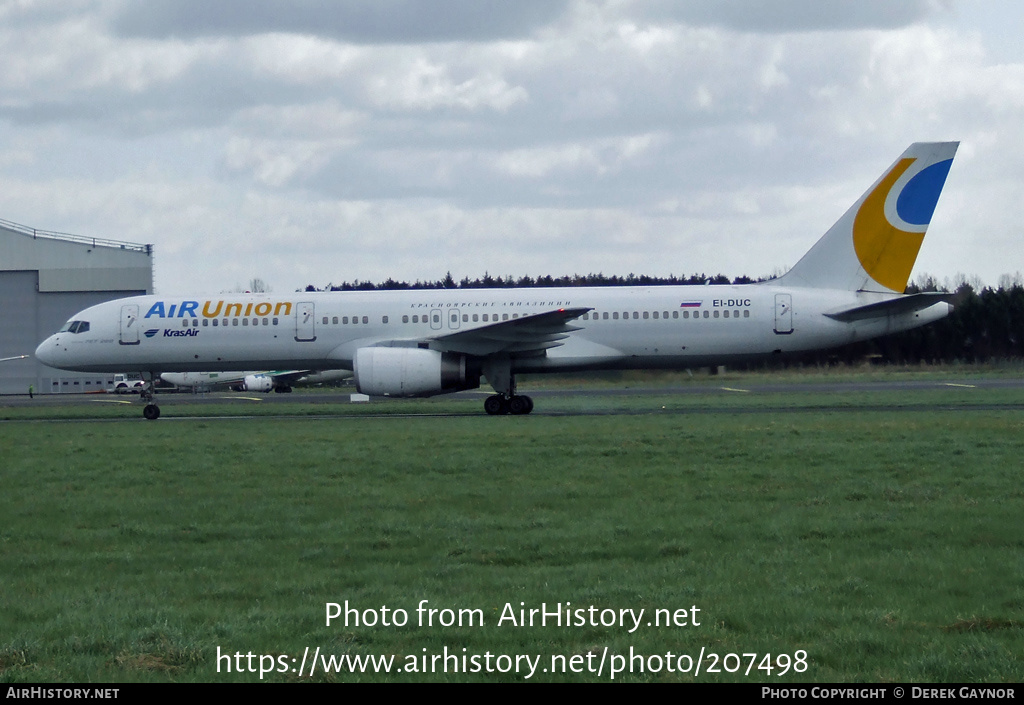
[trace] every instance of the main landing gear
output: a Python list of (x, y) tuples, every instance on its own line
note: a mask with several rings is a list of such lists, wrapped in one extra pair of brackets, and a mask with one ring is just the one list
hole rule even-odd
[(528, 414), (533, 411), (534, 405), (533, 401), (529, 396), (521, 395), (514, 395), (507, 397), (503, 394), (495, 394), (487, 398), (484, 403), (484, 409), (490, 415), (501, 415), (510, 414), (515, 415)]
[(508, 357), (490, 359), (483, 365), (483, 374), (497, 393), (485, 399), (484, 408), (488, 415), (522, 415), (532, 413), (534, 406), (533, 400), (528, 396), (516, 394), (516, 388), (515, 377), (511, 369), (511, 362)]

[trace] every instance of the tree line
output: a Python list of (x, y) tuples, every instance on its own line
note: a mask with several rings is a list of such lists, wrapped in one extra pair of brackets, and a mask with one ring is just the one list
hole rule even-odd
[(467, 289), (497, 288), (563, 287), (691, 285), (716, 284), (744, 284), (758, 281), (744, 276), (731, 280), (725, 275), (695, 274), (688, 276), (655, 277), (630, 273), (625, 276), (597, 274), (552, 276), (493, 277), (488, 273), (471, 280), (467, 276), (456, 282), (449, 271), (443, 279), (432, 281), (400, 282), (390, 278), (380, 283), (356, 280), (352, 283), (331, 284), (322, 289), (309, 284), (304, 291), (347, 291)]

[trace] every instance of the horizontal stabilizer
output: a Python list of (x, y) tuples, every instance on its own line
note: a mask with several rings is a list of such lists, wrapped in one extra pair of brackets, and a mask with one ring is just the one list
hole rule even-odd
[(941, 302), (949, 303), (953, 295), (941, 293), (918, 293), (865, 305), (834, 313), (823, 314), (835, 320), (845, 322), (879, 318), (910, 313), (923, 310)]

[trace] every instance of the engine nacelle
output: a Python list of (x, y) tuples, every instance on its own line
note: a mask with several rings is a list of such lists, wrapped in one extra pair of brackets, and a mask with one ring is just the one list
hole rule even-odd
[(355, 380), (358, 391), (363, 394), (408, 397), (421, 397), (477, 388), (480, 383), (480, 374), (471, 370), (467, 372), (466, 356), (418, 348), (406, 348), (370, 347), (357, 350), (354, 361)]
[(272, 390), (274, 386), (274, 382), (269, 376), (263, 375), (246, 375), (242, 386), (244, 391), (255, 392), (268, 392)]

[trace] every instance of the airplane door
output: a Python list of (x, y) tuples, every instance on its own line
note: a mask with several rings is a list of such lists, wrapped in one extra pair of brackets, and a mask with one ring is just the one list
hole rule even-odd
[(295, 340), (298, 342), (311, 342), (316, 340), (315, 325), (315, 307), (313, 302), (298, 302), (296, 312), (296, 331)]
[(120, 320), (120, 336), (119, 341), (121, 345), (137, 345), (141, 342), (139, 336), (138, 305), (124, 305), (121, 307)]
[(776, 294), (775, 299), (775, 324), (774, 331), (778, 334), (791, 334), (793, 331), (792, 314), (792, 303), (790, 294)]
[(449, 329), (455, 330), (459, 329), (460, 325), (460, 314), (458, 309), (449, 309), (447, 314), (449, 323)]
[(440, 330), (443, 326), (442, 315), (442, 311), (439, 309), (432, 309), (431, 314), (430, 321), (431, 329), (436, 330)]

